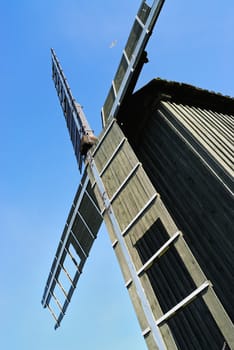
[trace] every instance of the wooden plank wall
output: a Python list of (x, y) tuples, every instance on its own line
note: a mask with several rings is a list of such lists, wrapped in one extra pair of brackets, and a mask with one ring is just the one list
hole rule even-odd
[[(158, 111), (154, 112), (147, 121), (141, 135), (138, 145), (135, 145), (135, 151), (147, 174), (160, 194), (162, 199), (178, 227), (182, 230), (184, 237), (192, 252), (208, 279), (212, 282), (214, 290), (221, 301), (233, 323), (234, 317), (234, 245), (233, 222), (233, 197), (227, 181), (222, 181), (209, 165), (210, 157), (206, 152), (199, 155), (199, 149), (194, 142), (192, 148), (187, 129), (179, 127), (178, 120), (161, 106)], [(209, 341), (213, 342), (215, 333), (210, 322), (202, 322), (203, 330)], [(220, 348), (216, 341), (212, 346), (208, 347), (213, 349)], [(190, 326), (195, 329), (195, 323), (190, 319)], [(180, 323), (179, 316), (177, 316), (178, 325)], [(217, 335), (219, 333), (216, 326)], [(205, 344), (202, 348), (206, 349)]]

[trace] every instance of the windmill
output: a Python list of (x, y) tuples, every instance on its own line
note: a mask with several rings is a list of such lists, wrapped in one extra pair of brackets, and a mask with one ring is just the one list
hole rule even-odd
[[(83, 112), (81, 105), (75, 101), (54, 50), (52, 48), (52, 75), (74, 149), (80, 171), (85, 164), (84, 172), (64, 228), (47, 281), (42, 300), (42, 305), (49, 309), (55, 320), (55, 329), (59, 327), (69, 304), (103, 219), (107, 227), (113, 247), (122, 270), (126, 286), (128, 290), (141, 326), (142, 332), (149, 349), (178, 349), (176, 342), (167, 324), (172, 317), (201, 296), (206, 295), (205, 303), (220, 328), (224, 329), (225, 339), (230, 339), (232, 328), (225, 313), (221, 321), (219, 317), (223, 312), (217, 301), (210, 282), (201, 270), (186, 244), (182, 233), (174, 222), (128, 140), (119, 122), (131, 96), (142, 68), (147, 59), (145, 49), (164, 2), (159, 0), (149, 1), (143, 0), (137, 14), (114, 79), (102, 109), (102, 119), (103, 129), (99, 137), (95, 137)], [(173, 250), (182, 259), (184, 265), (193, 279), (192, 288), (189, 288), (186, 295), (164, 312), (155, 299), (147, 274), (153, 264), (168, 252)], [(142, 239), (145, 232), (151, 233), (152, 229), (161, 238), (157, 242), (150, 237), (148, 245), (153, 242), (152, 250), (146, 254), (143, 246), (147, 243)], [(62, 291), (63, 301), (58, 298)], [(213, 308), (214, 303), (217, 308)]]

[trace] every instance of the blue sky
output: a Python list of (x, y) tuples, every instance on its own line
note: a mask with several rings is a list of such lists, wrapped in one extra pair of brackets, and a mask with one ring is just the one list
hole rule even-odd
[[(9, 350), (59, 350), (66, 349), (99, 350), (103, 349), (122, 350), (146, 350), (145, 345), (104, 225), (101, 230), (61, 328), (54, 332), (53, 320), (48, 311), (42, 309), (40, 302), (46, 280), (62, 230), (80, 179), (73, 151), (51, 77), (50, 46), (55, 49), (76, 98), (83, 106), (90, 123), (97, 135), (101, 129), (100, 110), (107, 94), (135, 15), (141, 0), (98, 1), (56, 0), (10, 0), (1, 2), (0, 25), (0, 74), (1, 78), (0, 93), (1, 98), (0, 131), (0, 251), (0, 309), (1, 348)], [(228, 95), (234, 96), (233, 72), (234, 42), (233, 28), (234, 18), (234, 0), (217, 1), (205, 0), (190, 1), (184, 0), (166, 0), (164, 7), (148, 46), (149, 63), (143, 69), (138, 87), (157, 77), (184, 82)], [(113, 48), (109, 47), (113, 40), (118, 41)]]

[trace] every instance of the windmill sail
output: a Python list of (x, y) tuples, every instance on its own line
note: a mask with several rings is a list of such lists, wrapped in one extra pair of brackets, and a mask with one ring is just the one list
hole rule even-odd
[(115, 117), (119, 109), (120, 105), (123, 101), (125, 96), (132, 92), (134, 88), (142, 67), (146, 59), (144, 52), (146, 46), (162, 7), (164, 3), (164, 0), (154, 0), (152, 6), (148, 5), (149, 1), (143, 0), (137, 14), (131, 31), (116, 73), (102, 110), (102, 122), (104, 127), (111, 117)]
[(102, 216), (97, 205), (89, 179), (85, 171), (75, 197), (62, 234), (47, 281), (42, 300), (42, 305), (50, 310), (56, 322), (55, 329), (58, 328), (65, 313), (77, 284), (85, 263), (102, 222)]
[(80, 173), (82, 169), (82, 161), (88, 150), (94, 143), (96, 139), (83, 112), (81, 105), (77, 103), (72, 94), (69, 86), (59, 62), (54, 50), (51, 48), (52, 58), (52, 78), (54, 82), (60, 102), (66, 121), (69, 132), (74, 149), (78, 164)]
[[(102, 215), (100, 211), (88, 176), (86, 170), (82, 178), (65, 225), (47, 281), (42, 300), (42, 305), (49, 309), (56, 322), (55, 329), (58, 328), (66, 311), (74, 291), (93, 243), (96, 237), (102, 221)], [(82, 163), (90, 147), (95, 143), (96, 139), (88, 123), (80, 105), (75, 101), (54, 50), (52, 48), (52, 75), (64, 115), (79, 167), (80, 171), (82, 170)]]

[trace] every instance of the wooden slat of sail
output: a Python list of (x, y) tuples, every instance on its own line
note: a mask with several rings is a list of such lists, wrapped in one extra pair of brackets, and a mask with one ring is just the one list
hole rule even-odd
[[(93, 193), (87, 173), (85, 172), (78, 189), (65, 225), (47, 281), (42, 300), (42, 305), (49, 308), (56, 321), (55, 328), (59, 327), (59, 326), (68, 306), (85, 263), (102, 222), (102, 218)], [(62, 302), (55, 293), (55, 289), (58, 289), (64, 297)], [(62, 276), (66, 280), (62, 283)], [(53, 302), (54, 307), (51, 306)], [(65, 283), (67, 287), (65, 288)]]

